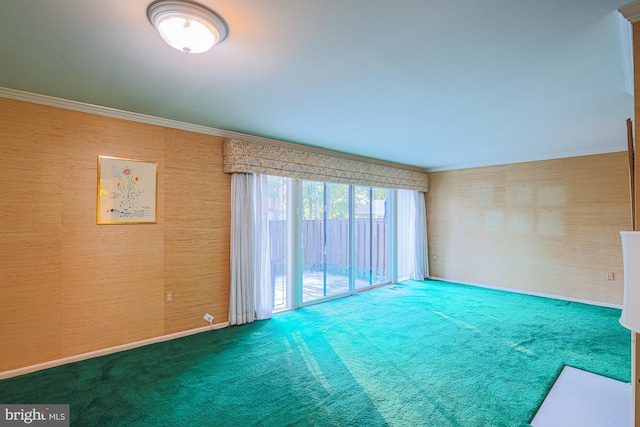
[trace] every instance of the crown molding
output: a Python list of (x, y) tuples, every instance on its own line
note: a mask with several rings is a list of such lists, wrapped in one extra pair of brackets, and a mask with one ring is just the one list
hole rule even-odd
[(194, 132), (198, 133), (224, 137), (236, 137), (240, 134), (242, 138), (248, 136), (243, 134), (169, 119), (101, 106), (44, 95), (12, 89), (0, 87), (0, 97), (6, 98), (65, 109), (132, 121)]
[(120, 119), (198, 133), (228, 138), (245, 140), (320, 154), (343, 158), (414, 171), (427, 172), (424, 168), (417, 167), (329, 150), (290, 142), (286, 142), (258, 136), (194, 124), (127, 111), (70, 100), (12, 89), (0, 87), (0, 97), (44, 105)]
[(640, 21), (640, 1), (636, 1), (626, 5), (619, 8), (618, 11), (628, 20), (633, 24)]

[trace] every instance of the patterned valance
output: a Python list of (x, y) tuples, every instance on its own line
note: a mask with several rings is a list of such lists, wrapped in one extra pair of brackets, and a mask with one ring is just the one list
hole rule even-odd
[(224, 173), (256, 173), (312, 180), (411, 190), (428, 192), (428, 177), (426, 172), (385, 165), (342, 157), (340, 155), (322, 154), (308, 150), (303, 147), (297, 148), (296, 144), (279, 145), (234, 139), (228, 139), (224, 144), (223, 155)]

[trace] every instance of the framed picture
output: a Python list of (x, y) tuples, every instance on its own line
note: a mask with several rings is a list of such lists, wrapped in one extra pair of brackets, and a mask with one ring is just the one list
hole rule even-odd
[(98, 167), (97, 224), (157, 224), (157, 163), (153, 162), (104, 156), (98, 156)]

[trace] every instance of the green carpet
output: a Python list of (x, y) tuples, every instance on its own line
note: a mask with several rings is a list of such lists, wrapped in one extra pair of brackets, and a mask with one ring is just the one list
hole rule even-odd
[(526, 426), (565, 364), (623, 381), (630, 381), (630, 332), (618, 325), (619, 310), (434, 281), (418, 282), (412, 281), (376, 289), (339, 300), (275, 316), (272, 320), (217, 330), (0, 381), (0, 403), (70, 403), (72, 426), (420, 426)]

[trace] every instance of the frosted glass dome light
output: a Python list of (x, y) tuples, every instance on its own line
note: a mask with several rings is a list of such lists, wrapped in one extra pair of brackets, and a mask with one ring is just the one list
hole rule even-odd
[(188, 53), (200, 53), (208, 51), (211, 47), (225, 39), (228, 33), (228, 27), (225, 21), (214, 11), (198, 3), (184, 0), (160, 0), (148, 5), (147, 16), (150, 22), (157, 30), (165, 42), (176, 49)]

